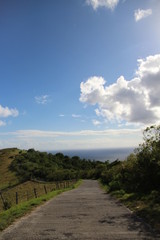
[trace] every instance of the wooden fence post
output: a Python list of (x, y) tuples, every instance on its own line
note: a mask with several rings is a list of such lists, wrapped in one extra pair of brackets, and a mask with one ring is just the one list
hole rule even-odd
[(5, 208), (5, 201), (3, 197), (2, 192), (0, 192), (1, 198), (4, 208)]
[(47, 190), (45, 184), (44, 186), (45, 194), (47, 194)]
[(37, 197), (37, 193), (36, 188), (34, 188), (34, 193), (36, 199)]
[(18, 203), (18, 192), (16, 192), (16, 206)]

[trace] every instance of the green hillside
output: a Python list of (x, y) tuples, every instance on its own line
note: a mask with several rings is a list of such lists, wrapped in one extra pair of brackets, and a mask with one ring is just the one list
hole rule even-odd
[(66, 156), (61, 153), (58, 153), (54, 155), (50, 153), (36, 151), (33, 149), (26, 150), (26, 151), (15, 148), (7, 149), (0, 150), (0, 190), (10, 187), (14, 186), (16, 184), (32, 180), (46, 181), (49, 182), (67, 180), (83, 178), (97, 178), (97, 166), (102, 163), (98, 161), (94, 161), (83, 159), (81, 159), (77, 156), (72, 157)]
[[(71, 187), (75, 183), (75, 179), (74, 181), (76, 171), (73, 170), (71, 165), (71, 170), (65, 169), (63, 164), (64, 158), (63, 154), (51, 155), (47, 153), (42, 153), (33, 149), (25, 150), (20, 150), (16, 148), (9, 148), (0, 150), (0, 212), (15, 206), (16, 205), (30, 200), (31, 199), (38, 198), (54, 190), (62, 190)], [(55, 158), (56, 162), (52, 160)], [(51, 175), (47, 175), (50, 173)], [(72, 162), (74, 158), (73, 157)]]

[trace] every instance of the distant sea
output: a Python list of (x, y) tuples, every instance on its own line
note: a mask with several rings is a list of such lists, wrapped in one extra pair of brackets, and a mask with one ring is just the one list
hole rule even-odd
[(116, 148), (112, 149), (98, 149), (80, 150), (69, 150), (51, 151), (48, 152), (55, 154), (58, 152), (60, 152), (64, 154), (65, 155), (70, 156), (68, 157), (78, 156), (83, 159), (83, 158), (93, 160), (98, 160), (103, 162), (108, 160), (111, 162), (117, 159), (121, 160), (125, 160), (128, 155), (133, 152), (134, 148)]

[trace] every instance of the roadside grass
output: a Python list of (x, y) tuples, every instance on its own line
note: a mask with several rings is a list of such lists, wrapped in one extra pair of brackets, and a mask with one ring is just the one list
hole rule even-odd
[(144, 221), (152, 226), (152, 228), (159, 232), (160, 232), (160, 193), (157, 191), (151, 191), (153, 192), (147, 194), (135, 193), (126, 193), (123, 189), (110, 192), (108, 186), (104, 185), (100, 182), (100, 184), (104, 190), (112, 196), (116, 197), (118, 199), (133, 212), (138, 216), (145, 220)]
[(107, 193), (109, 192), (109, 186), (102, 183), (101, 179), (98, 179), (98, 182), (101, 188)]
[[(34, 189), (36, 189), (37, 198), (45, 194), (45, 189), (47, 192), (47, 193), (57, 189), (56, 182), (46, 182), (42, 183), (42, 182), (31, 181), (27, 181), (23, 183), (22, 183), (10, 188), (8, 188), (2, 191), (3, 197), (10, 207), (16, 205), (16, 192), (18, 195), (18, 203), (21, 203), (29, 200), (35, 197)], [(3, 204), (0, 198), (0, 211), (3, 211)], [(60, 189), (63, 188), (62, 183), (59, 183), (60, 186), (59, 187)]]
[(0, 213), (0, 231), (4, 230), (7, 227), (11, 224), (17, 219), (23, 216), (28, 213), (29, 213), (36, 207), (40, 205), (58, 195), (62, 193), (63, 192), (71, 190), (78, 187), (82, 182), (82, 180), (79, 180), (72, 186), (71, 187), (59, 190), (53, 191), (47, 194), (37, 198), (32, 199), (26, 202), (20, 204), (16, 206), (14, 206), (7, 210)]

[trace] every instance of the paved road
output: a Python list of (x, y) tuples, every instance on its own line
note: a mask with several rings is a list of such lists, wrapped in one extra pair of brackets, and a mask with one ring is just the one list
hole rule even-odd
[(4, 231), (0, 236), (0, 239), (7, 240), (55, 240), (105, 240), (120, 239), (124, 240), (129, 239), (160, 239), (157, 237), (150, 231), (148, 226), (144, 224), (130, 213), (129, 210), (100, 189), (97, 181), (85, 180), (79, 188), (64, 193), (51, 200), (44, 205), (39, 207), (28, 216), (23, 218)]

